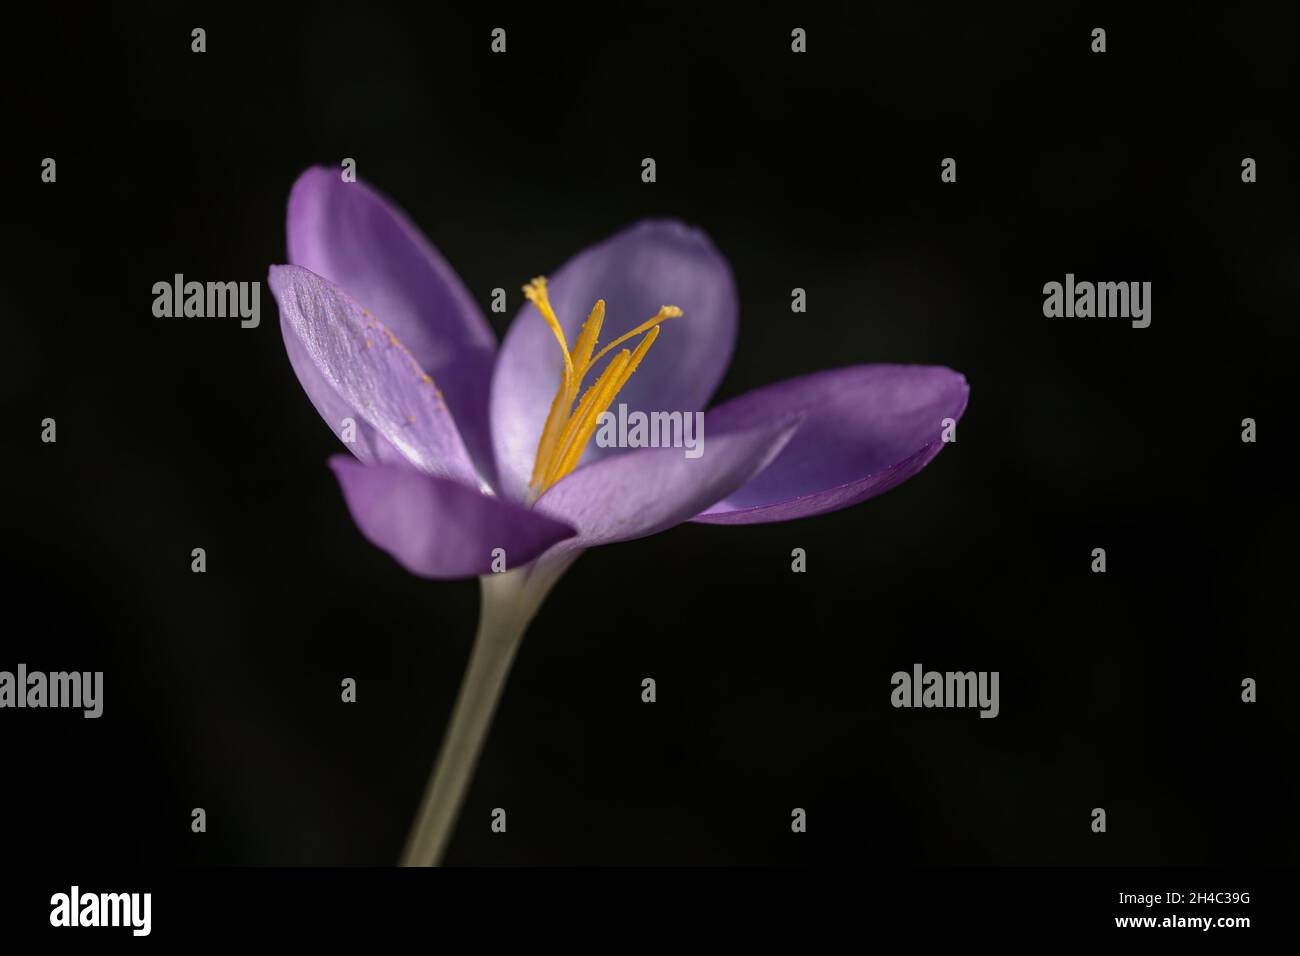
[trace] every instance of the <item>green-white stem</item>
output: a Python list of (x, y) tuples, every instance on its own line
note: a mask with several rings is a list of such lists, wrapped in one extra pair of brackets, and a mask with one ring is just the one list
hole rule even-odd
[(578, 555), (572, 552), (561, 557), (546, 559), (516, 570), (481, 577), (481, 615), (469, 662), (444, 740), (403, 853), (402, 866), (431, 866), (439, 864), (451, 835), (517, 651), (527, 627), (553, 585)]

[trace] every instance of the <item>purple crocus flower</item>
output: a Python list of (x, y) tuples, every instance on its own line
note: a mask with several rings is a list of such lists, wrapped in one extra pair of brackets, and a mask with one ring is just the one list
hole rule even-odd
[(449, 732), (405, 854), (407, 863), (435, 863), (444, 848), (519, 640), (545, 595), (574, 558), (588, 548), (647, 536), (686, 521), (734, 525), (788, 520), (842, 509), (888, 490), (920, 471), (941, 450), (944, 419), (959, 420), (969, 392), (963, 375), (935, 366), (858, 365), (802, 376), (752, 391), (706, 411), (703, 420), (704, 453), (691, 459), (679, 448), (608, 448), (589, 441), (601, 414), (617, 399), (631, 414), (704, 410), (729, 365), (737, 330), (737, 291), (727, 262), (704, 233), (673, 220), (644, 220), (579, 253), (545, 279), (533, 280), (500, 348), (477, 303), (445, 260), (402, 212), (362, 182), (344, 183), (336, 171), (315, 167), (302, 175), (289, 195), (287, 264), (270, 269), (289, 361), (315, 408), (352, 451), (329, 461), (362, 534), (413, 573), (430, 578), (483, 577), (483, 610), (479, 633)]

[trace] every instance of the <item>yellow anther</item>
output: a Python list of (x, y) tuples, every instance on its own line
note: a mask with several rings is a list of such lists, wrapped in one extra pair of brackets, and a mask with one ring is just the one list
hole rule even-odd
[[(660, 333), (659, 323), (683, 314), (676, 306), (663, 306), (655, 316), (609, 343), (593, 355), (605, 317), (605, 301), (599, 299), (589, 314), (570, 354), (564, 333), (547, 297), (545, 277), (538, 277), (524, 287), (524, 295), (536, 305), (551, 329), (563, 353), (565, 366), (564, 375), (551, 406), (538, 445), (537, 455), (530, 480), (531, 499), (535, 499), (575, 468), (600, 419), (629, 380)], [(619, 345), (641, 334), (646, 334), (634, 351), (623, 350), (612, 358), (595, 383), (585, 391), (575, 410), (574, 405), (584, 377), (598, 361)]]
[(546, 470), (549, 465), (566, 423), (573, 399), (573, 391), (566, 380), (557, 392), (548, 415), (539, 443), (530, 482), (535, 494), (539, 493)]
[(573, 352), (573, 360), (576, 366), (576, 374), (579, 381), (595, 360), (591, 354), (597, 342), (602, 327), (605, 314), (605, 301), (601, 298), (595, 304), (585, 323), (575, 344)]

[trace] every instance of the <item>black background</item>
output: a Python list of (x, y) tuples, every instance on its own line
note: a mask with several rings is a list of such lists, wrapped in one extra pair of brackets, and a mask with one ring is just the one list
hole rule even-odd
[[(324, 461), (338, 446), (304, 396), (286, 361), (269, 292), (256, 331), (230, 320), (154, 319), (151, 286), (179, 272), (197, 280), (260, 281), (285, 256), (284, 209), (290, 184), (306, 166), (355, 157), (360, 175), (401, 203), (486, 304), (524, 281), (641, 216), (677, 215), (705, 228), (733, 264), (741, 296), (741, 339), (718, 398), (824, 367), (879, 361), (951, 365), (972, 383), (958, 442), (901, 489), (846, 511), (786, 525), (684, 528), (585, 555), (551, 595), (524, 643), (449, 853), (448, 863), (999, 863), (1088, 864), (1295, 863), (1298, 853), (1293, 591), (1297, 493), (1284, 459), (1294, 420), (1297, 20), (1265, 6), (1142, 14), (1083, 3), (1001, 10), (838, 4), (710, 13), (697, 4), (511, 12), (472, 5), (218, 8), (147, 4), (105, 13), (28, 15), (6, 31), (3, 254), (6, 621), (0, 668), (104, 670), (106, 714), (95, 722), (68, 711), (0, 711), (5, 858), (109, 863), (390, 864), (396, 860), (449, 715), (477, 617), (477, 583), (416, 580), (359, 536)], [(889, 675), (918, 661), (928, 668), (1000, 670), (1002, 715), (891, 709)], [(1069, 272), (1083, 279), (1153, 282), (1153, 324), (1043, 318), (1041, 286)], [(508, 29), (508, 54), (488, 52), (492, 27)], [(358, 679), (359, 703), (340, 704), (339, 681)], [(793, 286), (808, 289), (808, 314), (790, 314)], [(1108, 29), (1108, 53), (1089, 53), (1092, 27)], [(808, 834), (789, 832), (793, 806), (808, 809)], [(488, 831), (495, 806), (509, 811), (508, 835)], [(939, 182), (942, 157), (958, 159), (958, 183)], [(808, 30), (808, 54), (790, 53), (792, 27)], [(190, 573), (191, 548), (207, 548), (208, 573)], [(640, 703), (642, 677), (657, 679), (659, 703)], [(808, 550), (808, 573), (790, 573), (791, 548)], [(1258, 160), (1259, 182), (1241, 183), (1241, 157)], [(58, 159), (57, 184), (39, 182), (43, 157)], [(1259, 422), (1258, 444), (1239, 441), (1244, 416)], [(58, 420), (58, 444), (39, 442), (44, 417)], [(1245, 676), (1259, 680), (1259, 703), (1240, 702)], [(1108, 550), (1107, 574), (1089, 572), (1094, 546)], [(640, 182), (642, 157), (657, 159), (658, 183)], [(207, 29), (207, 53), (190, 53), (192, 27)], [(1107, 834), (1089, 831), (1095, 806), (1109, 811)], [(207, 810), (208, 833), (191, 833), (190, 810)]]

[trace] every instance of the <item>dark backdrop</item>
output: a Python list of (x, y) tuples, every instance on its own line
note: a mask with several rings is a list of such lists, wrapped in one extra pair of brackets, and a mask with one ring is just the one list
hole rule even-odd
[[(3, 255), (6, 622), (0, 668), (105, 670), (105, 717), (25, 710), (0, 712), (6, 859), (165, 863), (388, 864), (395, 861), (445, 726), (477, 618), (477, 584), (413, 579), (356, 532), (324, 460), (338, 448), (289, 371), (268, 291), (255, 332), (231, 320), (155, 320), (151, 284), (172, 277), (264, 281), (269, 264), (285, 261), (284, 208), (290, 184), (306, 166), (349, 158), (427, 232), (483, 303), (520, 283), (642, 215), (677, 215), (705, 228), (734, 265), (742, 302), (739, 348), (718, 397), (829, 366), (877, 361), (947, 364), (968, 376), (973, 392), (956, 444), (907, 485), (851, 510), (787, 525), (690, 527), (585, 555), (551, 596), (524, 643), (447, 860), (456, 863), (1110, 863), (1295, 862), (1298, 852), (1293, 600), (1297, 501), (1283, 451), (1295, 426), (1296, 22), (1264, 7), (1144, 14), (1080, 3), (1017, 10), (809, 4), (711, 14), (697, 4), (519, 14), (472, 4), (393, 10), (369, 4), (233, 9), (156, 4), (62, 17), (29, 14), (6, 31)], [(891, 709), (889, 675), (919, 661), (931, 668), (1000, 670), (1002, 715)], [(1153, 282), (1153, 325), (1044, 319), (1041, 286), (1064, 277)], [(507, 807), (509, 835), (489, 834), (488, 813)], [(489, 54), (493, 26), (508, 28), (508, 54)], [(958, 184), (939, 183), (942, 157), (958, 158)], [(790, 314), (791, 287), (807, 288), (809, 313)], [(58, 158), (58, 184), (38, 181), (42, 157)], [(339, 703), (344, 676), (359, 679), (358, 704)], [(808, 54), (789, 53), (793, 26), (808, 29)], [(809, 833), (789, 832), (793, 806), (809, 810)], [(1092, 27), (1108, 29), (1108, 53), (1088, 52)], [(1109, 573), (1089, 573), (1092, 548), (1107, 548)], [(1109, 810), (1109, 833), (1089, 832), (1094, 806)], [(1258, 160), (1259, 183), (1240, 182), (1241, 157)], [(659, 703), (640, 703), (642, 677), (658, 680)], [(658, 183), (640, 182), (641, 157), (657, 158)], [(58, 444), (39, 443), (44, 417), (58, 419)], [(808, 573), (790, 573), (791, 548), (807, 549)], [(192, 27), (207, 29), (208, 53), (190, 53)], [(1259, 443), (1240, 442), (1242, 418), (1258, 420)], [(196, 546), (208, 549), (208, 574), (188, 569)], [(1240, 702), (1246, 676), (1259, 680), (1259, 703)], [(208, 810), (208, 833), (189, 832), (195, 806)]]

